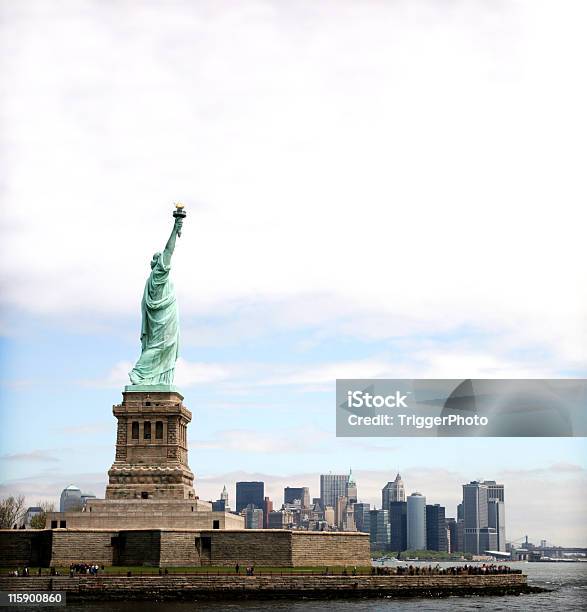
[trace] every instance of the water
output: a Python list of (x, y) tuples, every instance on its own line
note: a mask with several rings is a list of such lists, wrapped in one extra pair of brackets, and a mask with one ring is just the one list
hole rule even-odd
[[(199, 611), (221, 612), (264, 610), (275, 610), (279, 612), (365, 612), (377, 611), (386, 612), (471, 611), (486, 610), (509, 612), (535, 610), (562, 612), (587, 611), (587, 562), (581, 563), (517, 563), (511, 565), (527, 574), (530, 585), (553, 589), (553, 592), (515, 596), (471, 597), (455, 597), (435, 599), (416, 599), (306, 600), (284, 600), (197, 602), (102, 602), (67, 605), (68, 612), (186, 612)], [(441, 566), (456, 565), (450, 562)]]

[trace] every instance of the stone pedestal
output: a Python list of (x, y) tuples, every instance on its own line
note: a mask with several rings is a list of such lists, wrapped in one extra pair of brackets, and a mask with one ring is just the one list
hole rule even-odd
[(155, 387), (126, 387), (121, 404), (113, 406), (113, 413), (118, 421), (115, 460), (108, 473), (109, 483), (106, 489), (106, 499), (181, 499), (190, 500), (195, 499), (193, 484), (194, 476), (188, 467), (187, 450), (187, 427), (192, 417), (191, 413), (183, 404), (183, 396), (172, 387), (161, 385)]

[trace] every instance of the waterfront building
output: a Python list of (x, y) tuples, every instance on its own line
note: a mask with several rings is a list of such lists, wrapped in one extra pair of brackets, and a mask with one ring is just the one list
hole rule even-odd
[(394, 481), (388, 482), (382, 490), (382, 509), (388, 509), (391, 502), (405, 502), (406, 500), (404, 484), (399, 473), (398, 473)]
[(389, 514), (387, 510), (370, 510), (370, 543), (372, 551), (388, 551), (390, 548), (390, 542), (391, 534), (389, 520)]
[(478, 481), (472, 481), (471, 483), (463, 485), (463, 506), (464, 528), (464, 552), (471, 553), (476, 555), (483, 554), (483, 546), (480, 539), (481, 529), (488, 527), (488, 510), (487, 485)]
[(245, 481), (236, 483), (236, 512), (239, 513), (250, 504), (252, 504), (257, 508), (262, 510), (264, 505), (264, 482), (258, 481)]
[(490, 499), (488, 502), (488, 527), (495, 529), (497, 536), (497, 546), (494, 550), (505, 552), (506, 548), (505, 533), (505, 511), (504, 502), (497, 499)]
[(497, 550), (498, 542), (498, 537), (497, 532), (494, 528), (490, 527), (485, 527), (480, 529), (479, 542), (479, 554), (483, 555), (488, 551), (493, 551)]
[[(505, 527), (505, 501), (504, 486), (493, 481), (474, 481), (463, 486), (464, 551), (473, 554), (483, 554), (485, 550), (496, 550), (505, 551), (506, 540)], [(488, 544), (495, 544), (493, 548), (488, 548)], [(483, 531), (483, 537), (481, 530), (489, 529), (494, 531)]]
[(341, 496), (347, 497), (347, 487), (349, 476), (345, 474), (345, 475), (326, 474), (328, 475), (320, 475), (320, 498), (322, 507), (330, 506), (334, 508)]
[(393, 501), (389, 503), (389, 516), (391, 535), (390, 547), (392, 551), (399, 552), (407, 550), (407, 501)]
[(446, 518), (446, 525), (448, 533), (447, 536), (448, 552), (453, 553), (459, 551), (458, 544), (458, 524), (455, 518)]
[(308, 487), (288, 487), (290, 486), (284, 488), (284, 504), (293, 504), (298, 499), (302, 508), (310, 508), (310, 495)]
[(82, 494), (79, 488), (72, 484), (63, 490), (60, 497), (60, 512), (64, 512), (81, 511), (82, 507), (82, 502), (81, 500)]
[(355, 503), (354, 506), (354, 517), (356, 528), (359, 531), (366, 533), (370, 533), (370, 512), (371, 508), (369, 503)]
[(426, 546), (428, 550), (441, 551), (448, 551), (447, 532), (447, 527), (444, 507), (437, 504), (426, 505)]
[(413, 492), (407, 499), (407, 546), (408, 550), (426, 550), (426, 497), (417, 492)]

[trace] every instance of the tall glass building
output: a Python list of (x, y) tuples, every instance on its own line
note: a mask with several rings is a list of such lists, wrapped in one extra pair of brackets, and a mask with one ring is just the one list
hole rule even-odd
[(320, 497), (323, 508), (327, 506), (336, 507), (339, 497), (347, 497), (347, 486), (349, 479), (348, 475), (342, 475), (328, 474), (320, 476)]
[(264, 507), (264, 482), (257, 481), (236, 482), (236, 512), (240, 513), (242, 509), (252, 504), (257, 508), (262, 510)]
[(416, 492), (407, 497), (407, 546), (408, 550), (426, 550), (427, 546), (426, 539), (426, 498), (421, 494)]

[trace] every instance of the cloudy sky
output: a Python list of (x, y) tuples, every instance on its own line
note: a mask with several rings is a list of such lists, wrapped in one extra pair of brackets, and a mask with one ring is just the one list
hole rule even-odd
[(201, 497), (214, 500), (225, 482), (233, 499), (236, 479), (263, 478), (274, 501), (281, 503), (283, 485), (307, 485), (318, 496), (318, 473), (354, 470), (362, 500), (380, 503), (379, 489), (400, 470), (410, 491), (419, 490), (453, 516), (462, 483), (476, 478), (499, 479), (507, 486), (508, 537), (587, 545), (587, 445), (584, 439), (375, 439), (335, 439), (334, 380), (338, 377), (584, 377), (587, 370), (585, 239), (587, 92), (584, 78), (586, 6), (581, 1), (462, 1), (124, 2), (0, 0), (1, 140), (0, 389), (0, 493), (24, 492), (30, 502), (55, 496), (71, 481), (102, 496), (113, 450), (115, 424), (111, 413), (139, 350), (140, 300), (152, 253), (163, 248), (170, 228), (172, 201), (185, 201), (188, 213), (172, 270), (181, 312), (182, 348), (176, 379), (195, 418), (190, 428), (190, 461)]

